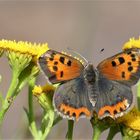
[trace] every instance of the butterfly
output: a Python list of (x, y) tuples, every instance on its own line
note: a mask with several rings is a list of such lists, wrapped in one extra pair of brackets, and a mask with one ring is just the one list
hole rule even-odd
[(40, 56), (38, 60), (38, 63), (41, 69), (44, 73), (49, 81), (54, 84), (61, 83), (55, 91), (53, 98), (54, 107), (59, 114), (63, 117), (70, 119), (74, 119), (78, 120), (80, 117), (84, 116), (88, 117), (92, 117), (94, 111), (97, 113), (99, 119), (102, 119), (106, 117), (110, 117), (115, 119), (123, 115), (128, 112), (133, 105), (134, 99), (132, 92), (131, 87), (136, 84), (140, 77), (140, 49), (136, 48), (131, 48), (133, 49), (128, 49), (121, 52), (115, 55), (104, 60), (95, 68), (92, 63), (88, 63), (85, 65), (75, 58), (71, 56), (58, 52), (54, 50), (49, 50)]

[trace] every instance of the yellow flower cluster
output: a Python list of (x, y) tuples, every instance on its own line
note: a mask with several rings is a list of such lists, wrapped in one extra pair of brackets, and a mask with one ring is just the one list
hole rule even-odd
[(54, 92), (54, 91), (56, 87), (50, 84), (46, 84), (45, 86), (35, 86), (33, 90), (33, 94), (35, 95), (39, 95), (44, 92), (47, 93), (48, 93), (52, 91)]
[(139, 39), (131, 38), (130, 38), (128, 42), (126, 42), (123, 46), (123, 50), (133, 48), (140, 48), (140, 40), (140, 36)]
[(119, 122), (124, 124), (124, 125), (129, 127), (130, 128), (134, 130), (139, 130), (140, 132), (140, 113), (136, 107), (134, 107), (130, 112), (118, 119)]
[(43, 44), (35, 44), (37, 43), (31, 44), (33, 43), (20, 41), (19, 42), (7, 40), (0, 40), (0, 49), (3, 50), (8, 50), (27, 54), (38, 57), (42, 54), (48, 50), (49, 50), (48, 45), (47, 43)]

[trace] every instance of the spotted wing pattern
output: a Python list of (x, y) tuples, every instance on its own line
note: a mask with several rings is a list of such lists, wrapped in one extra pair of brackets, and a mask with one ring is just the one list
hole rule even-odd
[(95, 108), (95, 109), (98, 114), (99, 118), (103, 118), (104, 117), (109, 116), (113, 118), (116, 118), (123, 115), (125, 112), (129, 111), (132, 105), (133, 101), (133, 97), (132, 93), (131, 88), (132, 85), (136, 84), (140, 77), (140, 49), (132, 48), (134, 49), (129, 49), (114, 56), (106, 59), (97, 66), (98, 74), (98, 81), (95, 82), (94, 87), (95, 90), (93, 94), (97, 94), (97, 102)]
[(59, 52), (57, 52), (53, 50), (49, 50), (41, 56), (39, 58), (38, 63), (42, 70), (48, 78), (51, 83), (57, 83), (62, 82), (73, 79), (81, 75), (82, 71), (83, 71), (84, 67), (81, 62), (74, 58), (68, 55), (63, 54)]

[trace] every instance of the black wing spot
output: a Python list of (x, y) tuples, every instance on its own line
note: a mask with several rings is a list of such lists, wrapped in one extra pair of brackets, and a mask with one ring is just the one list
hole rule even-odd
[(118, 113), (117, 110), (115, 110), (113, 111), (114, 115)]
[(120, 112), (123, 112), (124, 111), (122, 107), (120, 107)]
[(70, 59), (67, 63), (68, 66), (71, 66), (72, 61), (71, 63)]
[(115, 61), (112, 61), (112, 66), (115, 67), (117, 65)]
[(104, 114), (110, 114), (110, 113), (107, 109), (106, 111), (105, 109)]
[(81, 116), (85, 115), (84, 111), (83, 113), (82, 111), (79, 116)]
[(136, 61), (136, 58), (132, 58), (132, 61)]
[(131, 65), (133, 63), (129, 62), (128, 61), (128, 65)]
[(126, 61), (125, 60), (123, 57), (119, 57), (118, 59), (121, 65), (122, 64)]
[(62, 64), (64, 64), (65, 58), (64, 57), (60, 57), (60, 59), (59, 59)]
[(126, 54), (130, 55), (132, 52), (130, 51)]
[(72, 116), (75, 117), (76, 117), (76, 113), (73, 113)]
[(57, 65), (59, 63), (56, 61), (55, 60), (54, 65)]
[(49, 58), (50, 61), (53, 61), (55, 59), (53, 58)]
[(135, 54), (131, 54), (131, 57), (135, 57)]
[(122, 78), (125, 78), (125, 72), (123, 70), (122, 74)]
[(64, 74), (62, 70), (60, 73), (60, 77), (63, 77), (63, 73)]
[(58, 67), (57, 66), (53, 66), (53, 70), (56, 71), (58, 70)]
[(66, 114), (67, 115), (69, 116), (70, 115), (70, 111), (67, 111)]
[(128, 66), (128, 71), (130, 71), (130, 73), (133, 69), (133, 67), (131, 65), (129, 68)]

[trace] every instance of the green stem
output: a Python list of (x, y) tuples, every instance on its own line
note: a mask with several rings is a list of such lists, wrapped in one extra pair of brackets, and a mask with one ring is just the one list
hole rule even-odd
[(73, 134), (74, 121), (72, 120), (68, 120), (68, 127), (67, 138), (68, 140), (72, 140)]
[(15, 92), (18, 84), (18, 80), (19, 72), (17, 71), (13, 71), (13, 74), (11, 83), (9, 89), (7, 93), (7, 95), (2, 105), (0, 112), (0, 126), (4, 118), (5, 114), (10, 106), (12, 102), (13, 98), (15, 98), (14, 95)]
[(41, 138), (41, 140), (45, 140), (49, 133), (53, 125), (54, 117), (54, 111), (53, 110), (49, 110), (48, 112), (47, 110), (47, 119), (48, 117), (47, 121), (48, 123), (44, 132), (42, 132), (43, 134)]
[(4, 102), (4, 104), (2, 106), (0, 113), (0, 126), (2, 123), (4, 118), (5, 112), (6, 114), (7, 109), (6, 109), (8, 105), (5, 104), (8, 104)]
[(91, 122), (91, 123), (93, 130), (93, 135), (92, 140), (99, 140), (101, 133), (107, 129), (111, 126), (110, 124), (110, 120), (106, 121), (108, 120), (104, 121), (106, 120), (98, 120), (98, 119), (96, 116), (94, 117), (90, 120)]
[(138, 108), (140, 111), (140, 83), (139, 81), (137, 88), (137, 96)]
[(33, 107), (33, 96), (32, 91), (35, 84), (36, 78), (33, 78), (33, 79), (29, 81), (29, 85), (28, 96), (28, 100), (29, 110), (28, 114), (29, 120), (29, 125), (32, 133), (34, 137), (37, 137), (38, 133), (35, 121)]
[(109, 128), (111, 129), (110, 130), (108, 135), (107, 140), (112, 140), (115, 135), (119, 132), (119, 127), (117, 126), (113, 126)]
[[(52, 103), (52, 99), (51, 96), (47, 95), (49, 96), (44, 95), (46, 94), (42, 94), (42, 100), (40, 100), (41, 102), (44, 107), (44, 109), (46, 113), (43, 118), (45, 120), (41, 123), (45, 123), (46, 124), (46, 128), (42, 131), (42, 135), (41, 140), (45, 140), (51, 130), (51, 129), (53, 125), (54, 120), (54, 116), (55, 116), (53, 107)], [(43, 124), (42, 125), (43, 127)]]
[(63, 119), (61, 118), (63, 117), (58, 116), (60, 117), (58, 117), (54, 120), (53, 125), (54, 126)]
[(99, 140), (99, 138), (102, 132), (100, 128), (95, 126), (94, 125), (93, 134), (92, 140)]
[(7, 93), (6, 99), (9, 99), (14, 97), (14, 94), (17, 88), (18, 82), (19, 82), (18, 78), (20, 73), (19, 72), (18, 70), (16, 71), (13, 70), (13, 76), (9, 89)]
[(54, 109), (52, 103), (52, 97), (51, 95), (47, 93), (47, 96), (46, 93), (41, 93), (40, 95), (36, 95), (36, 97), (37, 97), (40, 104), (43, 108), (44, 110), (44, 115), (43, 117), (40, 131), (38, 131), (38, 133), (40, 136), (40, 140), (45, 140), (48, 135), (50, 131), (53, 126), (54, 118), (55, 114), (54, 113)]
[[(2, 95), (2, 93), (0, 93), (0, 106), (2, 106), (4, 102), (4, 99)], [(1, 108), (1, 107), (0, 107)]]

